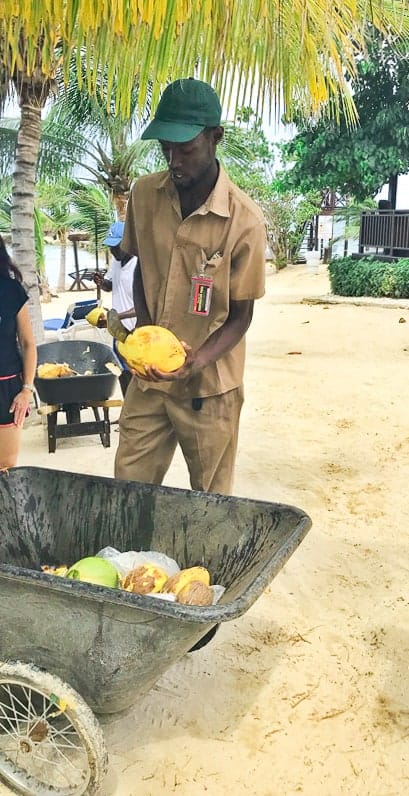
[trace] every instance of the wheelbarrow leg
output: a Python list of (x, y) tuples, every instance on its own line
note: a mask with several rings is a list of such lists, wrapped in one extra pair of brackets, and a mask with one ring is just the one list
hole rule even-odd
[(103, 429), (100, 434), (100, 438), (103, 445), (106, 448), (110, 447), (110, 430), (109, 411), (109, 407), (103, 407), (103, 413), (104, 419), (102, 422), (100, 415), (98, 407), (93, 406), (93, 411), (95, 419), (98, 423), (103, 422)]
[(67, 424), (80, 423), (81, 421), (80, 407), (75, 404), (67, 404), (65, 407), (66, 418)]
[(105, 447), (110, 447), (110, 428), (109, 411), (109, 407), (103, 407), (104, 422), (105, 430), (105, 442), (103, 441), (104, 448)]
[(48, 449), (49, 453), (54, 453), (56, 450), (56, 433), (57, 415), (57, 411), (47, 414), (47, 422), (48, 444)]

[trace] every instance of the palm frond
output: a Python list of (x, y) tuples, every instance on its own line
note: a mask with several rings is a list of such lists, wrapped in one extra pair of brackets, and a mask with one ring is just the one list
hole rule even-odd
[(103, 190), (100, 186), (78, 184), (73, 186), (71, 197), (72, 216), (71, 217), (72, 228), (81, 231), (88, 233), (93, 248), (95, 249), (96, 229), (98, 232), (98, 244), (102, 239), (102, 235), (105, 235), (110, 225), (115, 220), (114, 208), (108, 192)]
[(34, 241), (35, 247), (36, 269), (38, 274), (43, 278), (45, 277), (45, 258), (44, 237), (43, 222), (41, 213), (35, 208), (34, 211)]
[(12, 179), (10, 175), (0, 180), (0, 234), (11, 233), (11, 221), (12, 199)]
[(14, 163), (16, 148), (19, 123), (19, 119), (8, 119), (2, 118), (0, 121), (0, 179), (3, 180), (12, 173)]
[(295, 106), (308, 116), (318, 114), (337, 115), (342, 106), (348, 118), (354, 119), (354, 104), (344, 72), (355, 74), (355, 52), (365, 49), (364, 33), (368, 22), (385, 33), (403, 36), (409, 33), (409, 9), (407, 0), (347, 0), (332, 4), (325, 0), (194, 0), (117, 0), (113, 3), (97, 0), (91, 3), (74, 0), (40, 0), (16, 5), (15, 0), (3, 0), (0, 24), (1, 53), (0, 60), (0, 81), (3, 87), (13, 77), (19, 86), (17, 71), (24, 65), (25, 75), (52, 82), (61, 67), (65, 83), (69, 84), (72, 59), (77, 59), (80, 85), (86, 86), (88, 94), (96, 96), (101, 90), (109, 109), (114, 96), (116, 113), (129, 119), (134, 89), (138, 87), (137, 103), (142, 112), (150, 96), (154, 108), (161, 91), (169, 80), (192, 74), (211, 82), (233, 109), (247, 102), (249, 93), (256, 96), (256, 111), (268, 107), (273, 115), (283, 112), (291, 119)]

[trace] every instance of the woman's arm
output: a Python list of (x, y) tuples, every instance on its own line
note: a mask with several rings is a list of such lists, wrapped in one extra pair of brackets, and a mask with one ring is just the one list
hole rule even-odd
[(37, 363), (37, 351), (28, 307), (26, 303), (20, 310), (17, 316), (17, 333), (23, 360), (23, 383), (33, 385)]
[[(28, 308), (27, 304), (24, 304), (17, 315), (17, 334), (22, 356), (23, 364), (23, 384), (33, 385), (36, 370), (37, 360), (37, 351)], [(16, 426), (22, 426), (32, 395), (32, 390), (23, 387), (20, 393), (18, 393), (14, 399), (10, 408), (10, 412), (14, 414), (14, 422)]]

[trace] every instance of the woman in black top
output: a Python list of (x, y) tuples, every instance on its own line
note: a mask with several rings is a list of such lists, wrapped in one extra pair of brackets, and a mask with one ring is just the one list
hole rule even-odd
[(33, 384), (37, 362), (36, 349), (27, 303), (28, 297), (21, 283), (22, 279), (20, 272), (12, 262), (0, 235), (0, 471), (16, 465), (20, 442), (21, 429), (28, 410), (33, 391)]

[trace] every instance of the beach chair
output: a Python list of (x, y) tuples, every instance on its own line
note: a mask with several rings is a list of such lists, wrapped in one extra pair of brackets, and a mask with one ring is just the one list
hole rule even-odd
[(98, 332), (100, 337), (104, 339), (104, 330), (93, 327), (85, 320), (87, 314), (93, 309), (102, 305), (100, 300), (93, 299), (89, 300), (79, 301), (72, 304), (68, 307), (65, 318), (54, 318), (43, 320), (43, 327), (45, 331), (55, 331), (59, 340), (70, 338), (75, 335), (78, 331), (86, 329), (88, 331), (94, 329)]

